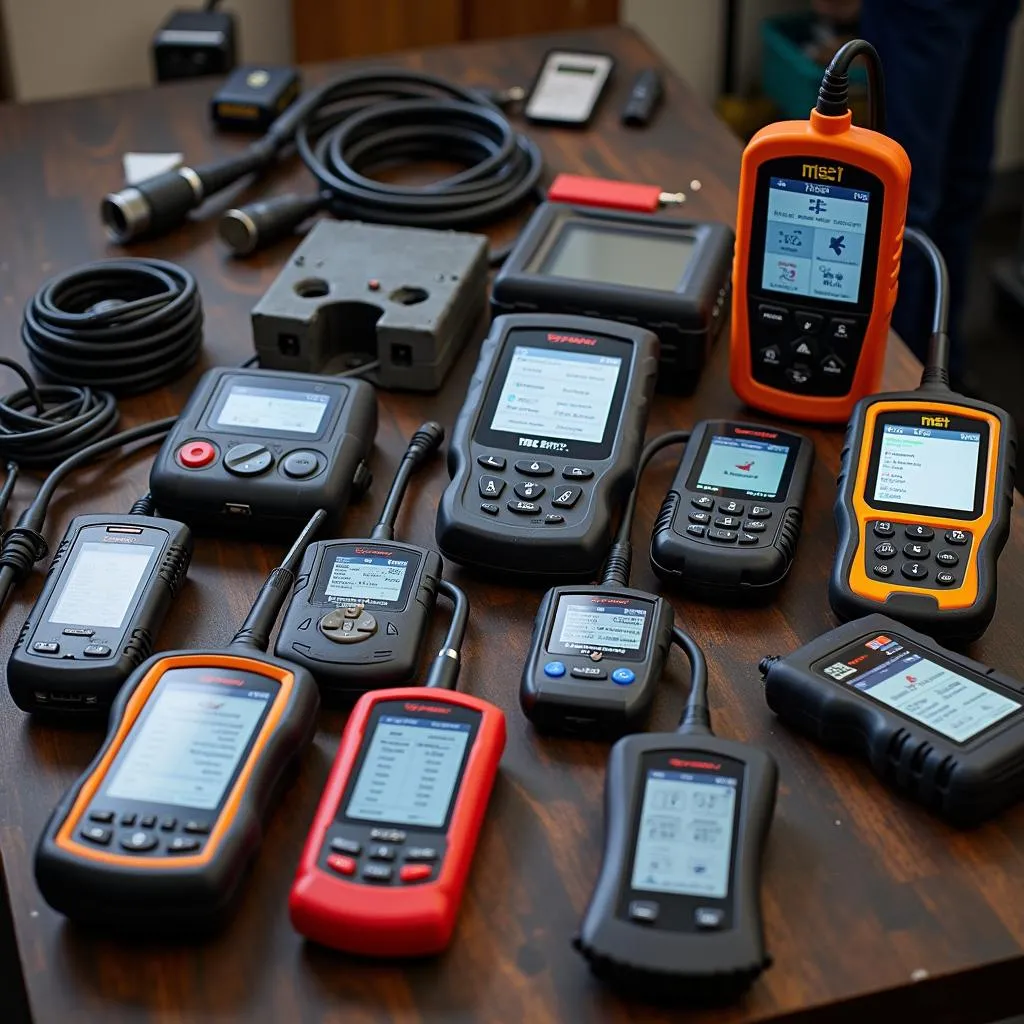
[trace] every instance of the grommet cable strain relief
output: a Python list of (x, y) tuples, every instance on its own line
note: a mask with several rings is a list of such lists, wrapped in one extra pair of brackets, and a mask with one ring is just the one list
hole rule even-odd
[(9, 567), (14, 571), (17, 582), (21, 582), (29, 573), (36, 562), (46, 557), (48, 550), (47, 542), (40, 532), (28, 526), (18, 525), (6, 532), (0, 545), (0, 568)]
[(151, 494), (147, 493), (135, 501), (132, 505), (129, 511), (129, 515), (149, 516), (153, 516), (155, 511), (155, 502)]
[(763, 679), (767, 675), (771, 667), (777, 662), (781, 660), (781, 657), (776, 655), (773, 655), (762, 658), (758, 665), (759, 671)]
[(849, 98), (849, 74), (845, 71), (834, 71), (829, 67), (824, 73), (819, 90), (816, 106), (818, 113), (827, 116), (841, 116), (847, 113)]

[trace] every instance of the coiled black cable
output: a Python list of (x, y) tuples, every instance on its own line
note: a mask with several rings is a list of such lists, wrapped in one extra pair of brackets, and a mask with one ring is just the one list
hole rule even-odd
[(50, 279), (26, 306), (21, 336), (35, 370), (45, 379), (64, 384), (102, 388), (118, 395), (130, 395), (154, 390), (180, 377), (198, 360), (202, 339), (202, 306), (196, 281), (188, 271), (170, 262), (154, 259), (128, 258), (92, 262)]
[[(469, 229), (497, 220), (535, 196), (543, 167), (538, 147), (514, 128), (498, 106), (481, 93), (424, 73), (389, 68), (354, 73), (332, 81), (295, 105), (303, 110), (294, 125), (287, 121), (289, 111), (278, 120), (293, 129), (296, 149), (320, 188), (313, 196), (283, 195), (226, 212), (220, 224), (221, 237), (236, 253), (243, 254), (291, 233), (300, 223), (322, 208), (337, 217), (426, 228)], [(422, 161), (458, 162), (464, 169), (432, 183), (415, 185), (382, 182), (370, 174), (400, 164)], [(503, 252), (492, 254), (492, 262), (499, 262)], [(274, 143), (281, 146), (290, 139), (280, 137)]]

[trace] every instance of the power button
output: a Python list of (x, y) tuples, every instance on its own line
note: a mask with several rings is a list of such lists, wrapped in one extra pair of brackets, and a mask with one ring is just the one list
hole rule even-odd
[(211, 443), (204, 441), (189, 441), (178, 449), (177, 458), (180, 463), (187, 468), (201, 468), (207, 466), (215, 460), (217, 452), (215, 448)]

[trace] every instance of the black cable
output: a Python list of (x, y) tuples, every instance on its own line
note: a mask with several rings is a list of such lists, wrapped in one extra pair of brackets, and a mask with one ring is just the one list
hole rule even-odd
[(90, 263), (50, 279), (26, 306), (21, 335), (34, 368), (47, 380), (80, 386), (85, 385), (106, 389), (118, 395), (129, 395), (154, 390), (180, 377), (198, 360), (202, 339), (202, 308), (196, 280), (188, 271), (170, 262), (154, 259), (127, 258)]
[(673, 626), (672, 642), (683, 650), (690, 664), (691, 674), (690, 690), (677, 733), (712, 735), (710, 712), (708, 701), (708, 673), (706, 660), (702, 650), (693, 638), (678, 626)]
[(155, 501), (151, 493), (148, 492), (133, 503), (129, 511), (129, 515), (149, 516), (153, 516), (156, 510)]
[(6, 475), (2, 488), (0, 488), (0, 530), (2, 530), (2, 523), (8, 506), (10, 502), (19, 473), (19, 466), (13, 461), (6, 464)]
[(388, 541), (394, 539), (394, 525), (409, 482), (413, 474), (443, 442), (445, 436), (443, 427), (435, 421), (427, 421), (419, 427), (410, 440), (391, 485), (378, 520), (371, 533), (371, 539)]
[[(304, 94), (272, 123), (266, 134), (235, 156), (197, 168), (181, 167), (106, 196), (101, 206), (102, 217), (114, 241), (127, 242), (175, 228), (203, 201), (247, 174), (262, 171), (293, 145), (317, 182), (318, 191), (308, 196), (288, 194), (229, 211), (221, 221), (221, 237), (239, 255), (285, 236), (322, 208), (341, 218), (440, 229), (471, 229), (502, 218), (536, 195), (543, 163), (537, 144), (515, 130), (492, 97), (425, 73), (398, 69), (371, 69), (344, 75)], [(464, 163), (462, 171), (425, 185), (390, 184), (369, 176), (394, 165), (438, 161)]]
[(639, 491), (640, 480), (644, 470), (650, 461), (658, 452), (667, 447), (688, 442), (691, 435), (691, 431), (671, 431), (654, 438), (644, 447), (639, 460), (633, 485), (621, 520), (616, 538), (605, 562), (600, 586), (628, 587), (632, 556), (632, 548), (630, 539)]
[(929, 236), (919, 229), (909, 227), (904, 230), (904, 238), (910, 241), (923, 253), (931, 268), (934, 279), (934, 293), (932, 323), (920, 388), (924, 390), (950, 390), (949, 374), (950, 342), (948, 330), (949, 288), (948, 270), (943, 256), (937, 245)]
[(466, 595), (459, 587), (448, 581), (441, 579), (438, 584), (439, 592), (444, 594), (453, 604), (452, 615), (447, 634), (440, 650), (427, 675), (425, 687), (430, 688), (455, 689), (460, 671), (460, 653), (468, 621), (469, 605)]
[(0, 547), (0, 608), (2, 608), (13, 586), (26, 577), (34, 564), (46, 555), (48, 547), (41, 532), (49, 503), (56, 489), (67, 475), (97, 456), (134, 441), (163, 439), (177, 420), (174, 416), (126, 430), (93, 443), (65, 459), (49, 473), (30, 504), (20, 516), (15, 526), (4, 534)]
[(846, 114), (849, 108), (849, 69), (852, 62), (857, 56), (863, 56), (867, 67), (868, 85), (869, 128), (881, 133), (885, 132), (885, 112), (884, 79), (881, 60), (875, 48), (868, 42), (862, 39), (853, 39), (844, 44), (835, 54), (825, 71), (820, 86), (816, 107), (817, 113), (829, 116), (841, 116)]
[(36, 468), (54, 465), (110, 433), (118, 421), (118, 412), (115, 398), (109, 392), (93, 390), (86, 386), (56, 384), (36, 386), (25, 368), (14, 360), (0, 356), (0, 365), (8, 368), (18, 375), (25, 387), (0, 398), (0, 458), (16, 462), (23, 468)]

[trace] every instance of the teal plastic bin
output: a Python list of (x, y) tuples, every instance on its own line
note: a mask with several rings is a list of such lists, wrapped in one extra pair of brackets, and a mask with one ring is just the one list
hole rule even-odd
[[(773, 101), (786, 118), (805, 119), (816, 101), (824, 68), (805, 54), (803, 47), (810, 42), (814, 16), (808, 12), (764, 20), (761, 25), (762, 45), (762, 92)], [(866, 73), (863, 67), (852, 68), (850, 75), (851, 83), (863, 88), (866, 83)]]

